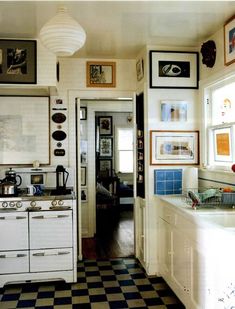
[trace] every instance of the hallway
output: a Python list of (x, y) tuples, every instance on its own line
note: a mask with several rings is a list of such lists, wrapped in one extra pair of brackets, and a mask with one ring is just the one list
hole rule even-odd
[(131, 205), (126, 209), (119, 212), (113, 213), (110, 212), (106, 209), (99, 209), (97, 212), (97, 232), (95, 238), (83, 238), (82, 244), (83, 248), (83, 259), (105, 259), (123, 257), (134, 257), (134, 232), (133, 211)]

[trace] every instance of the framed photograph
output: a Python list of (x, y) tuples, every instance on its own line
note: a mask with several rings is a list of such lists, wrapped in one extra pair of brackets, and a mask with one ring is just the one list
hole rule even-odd
[(136, 71), (137, 77), (137, 81), (141, 81), (144, 76), (144, 62), (143, 58), (142, 58), (138, 60), (136, 64)]
[(87, 87), (116, 87), (116, 63), (114, 62), (106, 62), (94, 61), (92, 62), (87, 62)]
[(99, 176), (102, 177), (108, 177), (112, 176), (112, 159), (102, 159), (104, 160), (99, 160)]
[(183, 122), (187, 121), (187, 102), (183, 101), (161, 101), (161, 121), (166, 122)]
[(86, 167), (85, 166), (81, 166), (81, 186), (86, 186)]
[(99, 118), (98, 116), (98, 121), (99, 131), (100, 135), (112, 135), (112, 116), (100, 116)]
[(87, 118), (87, 107), (80, 107), (80, 120), (86, 120)]
[(235, 61), (235, 16), (234, 16), (231, 18), (225, 23), (224, 28), (224, 63), (225, 65), (229, 65)]
[(198, 60), (199, 56), (198, 52), (190, 52), (168, 51), (150, 51), (150, 88), (181, 88), (198, 89), (199, 70), (198, 65)]
[(112, 157), (113, 143), (112, 137), (100, 137), (100, 157)]
[(154, 131), (150, 131), (150, 164), (153, 165), (199, 165), (199, 131), (156, 131), (152, 130)]
[(37, 81), (36, 76), (37, 67), (36, 54), (36, 40), (10, 40), (0, 39), (0, 83), (17, 84), (36, 84)]
[(81, 202), (87, 202), (88, 200), (87, 192), (87, 188), (82, 188), (81, 191)]

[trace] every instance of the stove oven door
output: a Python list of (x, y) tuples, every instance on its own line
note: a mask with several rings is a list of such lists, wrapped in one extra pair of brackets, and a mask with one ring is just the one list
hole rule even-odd
[(28, 249), (28, 216), (27, 212), (9, 212), (4, 211), (0, 212), (0, 251), (15, 250), (24, 250)]
[(33, 212), (29, 213), (30, 238), (30, 249), (42, 249), (63, 248), (67, 248), (72, 247), (72, 210), (67, 210), (65, 211), (45, 211)]

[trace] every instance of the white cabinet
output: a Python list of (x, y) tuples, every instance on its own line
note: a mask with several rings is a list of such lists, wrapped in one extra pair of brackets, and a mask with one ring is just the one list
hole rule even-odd
[[(198, 236), (203, 236), (198, 227), (193, 223), (171, 207), (164, 203), (158, 205), (159, 216), (158, 220), (159, 266), (160, 273), (184, 304), (187, 309), (208, 309), (215, 308), (215, 297), (213, 300), (213, 278), (214, 280), (211, 255), (206, 252), (205, 242), (204, 247), (199, 243), (203, 240)], [(194, 241), (196, 237), (198, 241)]]

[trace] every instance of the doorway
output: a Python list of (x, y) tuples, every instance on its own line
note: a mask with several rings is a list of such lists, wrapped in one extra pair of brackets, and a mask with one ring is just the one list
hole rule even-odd
[[(130, 127), (133, 134), (134, 122), (132, 111), (133, 107), (133, 102), (125, 102), (115, 101), (109, 102), (101, 100), (89, 101), (85, 100), (81, 100), (81, 106), (86, 107), (87, 111), (87, 119), (89, 126), (86, 131), (87, 147), (88, 151), (87, 155), (88, 159), (86, 168), (87, 172), (87, 193), (89, 197), (93, 194), (93, 199), (88, 198), (86, 205), (82, 202), (82, 230), (86, 232), (86, 222), (93, 222), (93, 233), (87, 233), (87, 235), (82, 234), (82, 250), (84, 258), (109, 258), (134, 256), (134, 222), (133, 191), (134, 177), (133, 171), (129, 173), (120, 172), (117, 163), (118, 158), (117, 153), (117, 128), (123, 128)], [(101, 129), (99, 121), (104, 121), (106, 127)], [(91, 183), (94, 183), (94, 192), (91, 192)], [(132, 195), (124, 197), (128, 190)], [(105, 145), (108, 149), (99, 149)], [(134, 155), (132, 149), (132, 166)], [(107, 120), (111, 127), (107, 125)], [(84, 143), (81, 136), (81, 142)], [(90, 165), (92, 160), (94, 164)], [(90, 129), (93, 128), (93, 133)], [(93, 212), (93, 219), (91, 217)]]

